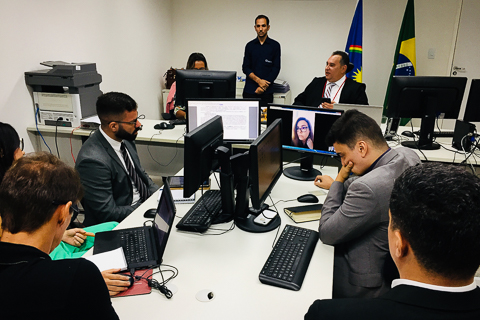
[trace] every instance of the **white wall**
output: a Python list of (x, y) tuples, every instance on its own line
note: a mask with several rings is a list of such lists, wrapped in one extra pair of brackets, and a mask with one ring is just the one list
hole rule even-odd
[[(271, 30), (268, 35), (280, 42), (282, 49), (282, 67), (279, 78), (289, 81), (294, 98), (314, 77), (323, 75), (325, 62), (334, 50), (344, 50), (357, 0), (306, 1), (268, 0), (261, 1), (251, 0), (234, 1), (218, 0), (206, 0), (199, 2), (188, 0), (175, 0), (173, 4), (173, 16), (176, 24), (173, 30), (174, 54), (172, 65), (176, 67), (184, 67), (189, 54), (196, 51), (204, 53), (211, 69), (237, 70), (237, 74), (242, 74), (241, 67), (245, 44), (256, 36), (253, 26), (255, 17), (259, 14), (266, 14), (270, 19)], [(371, 104), (382, 105), (389, 75), (393, 62), (394, 52), (407, 0), (364, 0), (364, 44), (363, 80), (367, 85), (367, 93)], [(417, 53), (417, 75), (447, 75), (451, 64), (451, 54), (461, 0), (415, 0)], [(427, 59), (428, 48), (436, 48), (436, 58), (432, 60)]]
[[(34, 123), (33, 102), (24, 81), (24, 71), (44, 69), (39, 63), (48, 60), (60, 60), (68, 62), (94, 62), (103, 78), (100, 88), (103, 92), (114, 91), (126, 92), (138, 102), (140, 113), (145, 113), (148, 118), (159, 118), (161, 93), (163, 83), (162, 78), (172, 56), (166, 45), (172, 42), (171, 0), (85, 0), (81, 1), (65, 0), (43, 0), (39, 1), (23, 0), (0, 0), (0, 66), (0, 121), (12, 124), (22, 137), (27, 138), (26, 127)], [(33, 151), (32, 145), (27, 140), (26, 151)]]
[[(95, 62), (103, 80), (100, 87), (103, 91), (122, 91), (131, 95), (139, 104), (139, 111), (149, 118), (160, 118), (161, 89), (164, 85), (162, 76), (169, 66), (184, 67), (189, 54), (194, 51), (203, 52), (207, 58), (211, 69), (236, 70), (240, 75), (244, 45), (256, 36), (253, 28), (255, 15), (265, 14), (271, 18), (270, 36), (282, 44), (282, 68), (279, 77), (289, 81), (294, 96), (301, 92), (313, 77), (323, 75), (324, 64), (332, 51), (344, 48), (357, 0), (324, 0), (312, 1), (266, 0), (262, 1), (246, 0), (85, 0), (81, 1), (65, 0), (0, 0), (0, 65), (0, 121), (11, 123), (23, 137), (27, 137), (25, 128), (34, 123), (32, 100), (24, 81), (24, 72), (41, 69), (40, 62), (47, 60), (61, 60), (69, 62)], [(364, 0), (364, 81), (367, 85), (367, 92), (371, 104), (383, 104), (384, 96), (402, 18), (407, 0)], [(461, 0), (415, 0), (418, 75), (449, 75)], [(427, 59), (428, 48), (436, 48), (436, 59)], [(27, 140), (27, 152), (34, 149)]]

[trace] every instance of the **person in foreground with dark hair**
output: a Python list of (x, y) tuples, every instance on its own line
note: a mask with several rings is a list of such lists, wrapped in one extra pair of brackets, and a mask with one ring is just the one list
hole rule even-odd
[[(354, 66), (350, 62), (348, 54), (343, 51), (334, 51), (326, 64), (324, 77), (315, 77), (312, 81), (305, 89), (305, 90), (296, 97), (293, 104), (307, 106), (332, 109), (334, 103), (357, 104), (368, 105), (368, 99), (366, 93), (366, 84), (359, 83), (345, 76)], [(331, 102), (324, 102), (323, 98), (329, 98)]]
[(269, 18), (264, 15), (258, 15), (255, 19), (255, 23), (254, 28), (258, 36), (246, 44), (242, 66), (242, 71), (246, 74), (246, 79), (243, 94), (243, 98), (256, 98), (261, 99), (260, 106), (267, 106), (267, 104), (273, 102), (273, 83), (280, 71), (281, 67), (281, 48), (279, 43), (268, 36), (268, 32), (270, 29)]
[(102, 125), (83, 145), (79, 152), (75, 167), (79, 173), (85, 193), (82, 203), (85, 213), (84, 225), (89, 226), (109, 221), (115, 221), (120, 222), (125, 218), (159, 188), (150, 178), (141, 166), (134, 141), (138, 132), (143, 127), (139, 121), (143, 116), (138, 115), (136, 102), (129, 96), (123, 93), (115, 92), (110, 92), (100, 96), (95, 106)]
[(75, 207), (82, 195), (82, 187), (77, 172), (49, 153), (30, 154), (16, 161), (6, 173), (0, 186), (0, 212), (2, 219), (3, 234), (0, 239), (0, 300), (2, 304), (2, 319), (85, 319), (85, 312), (72, 312), (72, 306), (76, 305), (80, 308), (88, 308), (99, 319), (119, 319), (112, 306), (107, 288), (100, 272), (94, 264), (84, 259), (69, 259), (52, 261), (48, 254), (59, 244), (72, 216)]
[(389, 290), (390, 284), (383, 272), (388, 254), (388, 241), (387, 233), (389, 200), (395, 179), (407, 168), (421, 162), (418, 156), (412, 149), (402, 148), (390, 149), (377, 123), (371, 118), (356, 110), (348, 110), (332, 126), (327, 138), (327, 145), (333, 145), (336, 153), (341, 157), (342, 166), (335, 180), (328, 176), (316, 176), (315, 185), (330, 190), (323, 205), (319, 228), (320, 239), (323, 243), (335, 246), (333, 285), (333, 298), (358, 297), (376, 297)]
[[(24, 146), (24, 141), (19, 136), (17, 132), (10, 124), (6, 123), (0, 122), (0, 184), (6, 172), (12, 165), (17, 160), (21, 158), (25, 155)], [(85, 231), (80, 228), (72, 228), (65, 231), (62, 241), (72, 246), (79, 247), (83, 244), (87, 236)], [(1, 218), (0, 219), (0, 236), (2, 235)]]
[(370, 299), (356, 299), (318, 300), (314, 302), (305, 316), (305, 320), (322, 319), (438, 319), (480, 319), (480, 290), (474, 282), (474, 275), (480, 263), (480, 187), (480, 179), (459, 167), (435, 163), (428, 163), (407, 169), (395, 182), (390, 201), (390, 220), (388, 231), (390, 253), (400, 273), (400, 278), (393, 281), (391, 290), (378, 298)]

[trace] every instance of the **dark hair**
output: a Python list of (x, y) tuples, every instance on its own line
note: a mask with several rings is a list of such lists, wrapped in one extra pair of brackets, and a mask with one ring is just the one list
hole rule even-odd
[(304, 117), (299, 117), (295, 123), (295, 124), (293, 128), (293, 139), (292, 139), (295, 146), (299, 146), (300, 145), (299, 140), (297, 129), (297, 126), (300, 121), (304, 121), (307, 123), (309, 130), (309, 135), (306, 140), (310, 139), (309, 138), (313, 141), (313, 138), (312, 127), (309, 120)]
[(14, 158), (14, 154), (16, 150), (20, 147), (20, 140), (18, 134), (14, 128), (9, 124), (0, 122), (0, 183), (3, 179), (3, 177), (8, 169), (12, 165)]
[(186, 69), (194, 69), (195, 62), (198, 61), (203, 61), (205, 65), (205, 69), (208, 70), (208, 67), (207, 62), (205, 56), (201, 53), (199, 53), (195, 52), (197, 53), (192, 53), (189, 57), (187, 61)]
[(125, 111), (130, 112), (137, 109), (137, 102), (128, 95), (123, 93), (117, 92), (110, 92), (102, 95), (98, 97), (96, 104), (96, 108), (97, 114), (103, 124), (106, 124), (111, 121), (120, 121)]
[(342, 51), (334, 51), (331, 56), (338, 55), (341, 57), (340, 62), (341, 66), (346, 65), (348, 66), (350, 62), (349, 57), (349, 56), (346, 52)]
[(33, 232), (49, 221), (59, 204), (65, 204), (71, 200), (74, 205), (82, 198), (83, 191), (79, 176), (75, 169), (67, 165), (53, 155), (45, 152), (30, 154), (16, 161), (6, 173), (0, 187), (0, 213), (2, 220), (2, 228), (13, 234), (20, 232)]
[(256, 21), (259, 19), (265, 19), (267, 23), (267, 27), (269, 24), (269, 18), (265, 15), (258, 15), (255, 19), (255, 23), (256, 25)]
[(390, 200), (391, 226), (394, 230), (399, 230), (402, 235), (409, 243), (420, 264), (427, 270), (451, 279), (460, 280), (466, 280), (474, 275), (480, 264), (480, 178), (467, 172), (463, 167), (434, 163), (427, 163), (408, 168), (395, 182)]
[(365, 114), (355, 109), (347, 111), (338, 119), (334, 122), (326, 138), (327, 145), (333, 145), (333, 143), (338, 143), (347, 145), (352, 150), (357, 142), (358, 141), (363, 139), (370, 140), (375, 147), (379, 148), (387, 145), (387, 143), (378, 124), (371, 118)]

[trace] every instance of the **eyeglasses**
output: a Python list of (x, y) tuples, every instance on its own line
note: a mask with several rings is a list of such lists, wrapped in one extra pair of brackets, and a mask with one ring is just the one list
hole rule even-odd
[(133, 121), (128, 122), (122, 121), (111, 121), (108, 123), (114, 122), (121, 123), (130, 124), (135, 126), (138, 120), (142, 120), (145, 119), (145, 115), (143, 114), (141, 115), (140, 115)]
[(305, 132), (310, 128), (307, 126), (300, 126), (302, 127), (297, 127), (297, 132), (300, 131)]
[[(72, 204), (70, 207), (70, 214), (76, 213), (75, 214), (76, 217), (79, 213), (79, 210), (77, 204)], [(52, 205), (56, 205), (56, 206), (60, 205), (64, 205), (67, 203), (63, 203), (58, 201), (53, 200), (55, 201), (52, 201)]]

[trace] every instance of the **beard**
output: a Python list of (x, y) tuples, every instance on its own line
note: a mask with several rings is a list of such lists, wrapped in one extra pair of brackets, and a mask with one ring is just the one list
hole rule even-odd
[(130, 133), (125, 130), (124, 130), (122, 126), (121, 125), (119, 129), (115, 134), (115, 136), (120, 139), (129, 141), (133, 141), (136, 139), (138, 131), (142, 129), (142, 127), (141, 126), (135, 129), (133, 133)]

